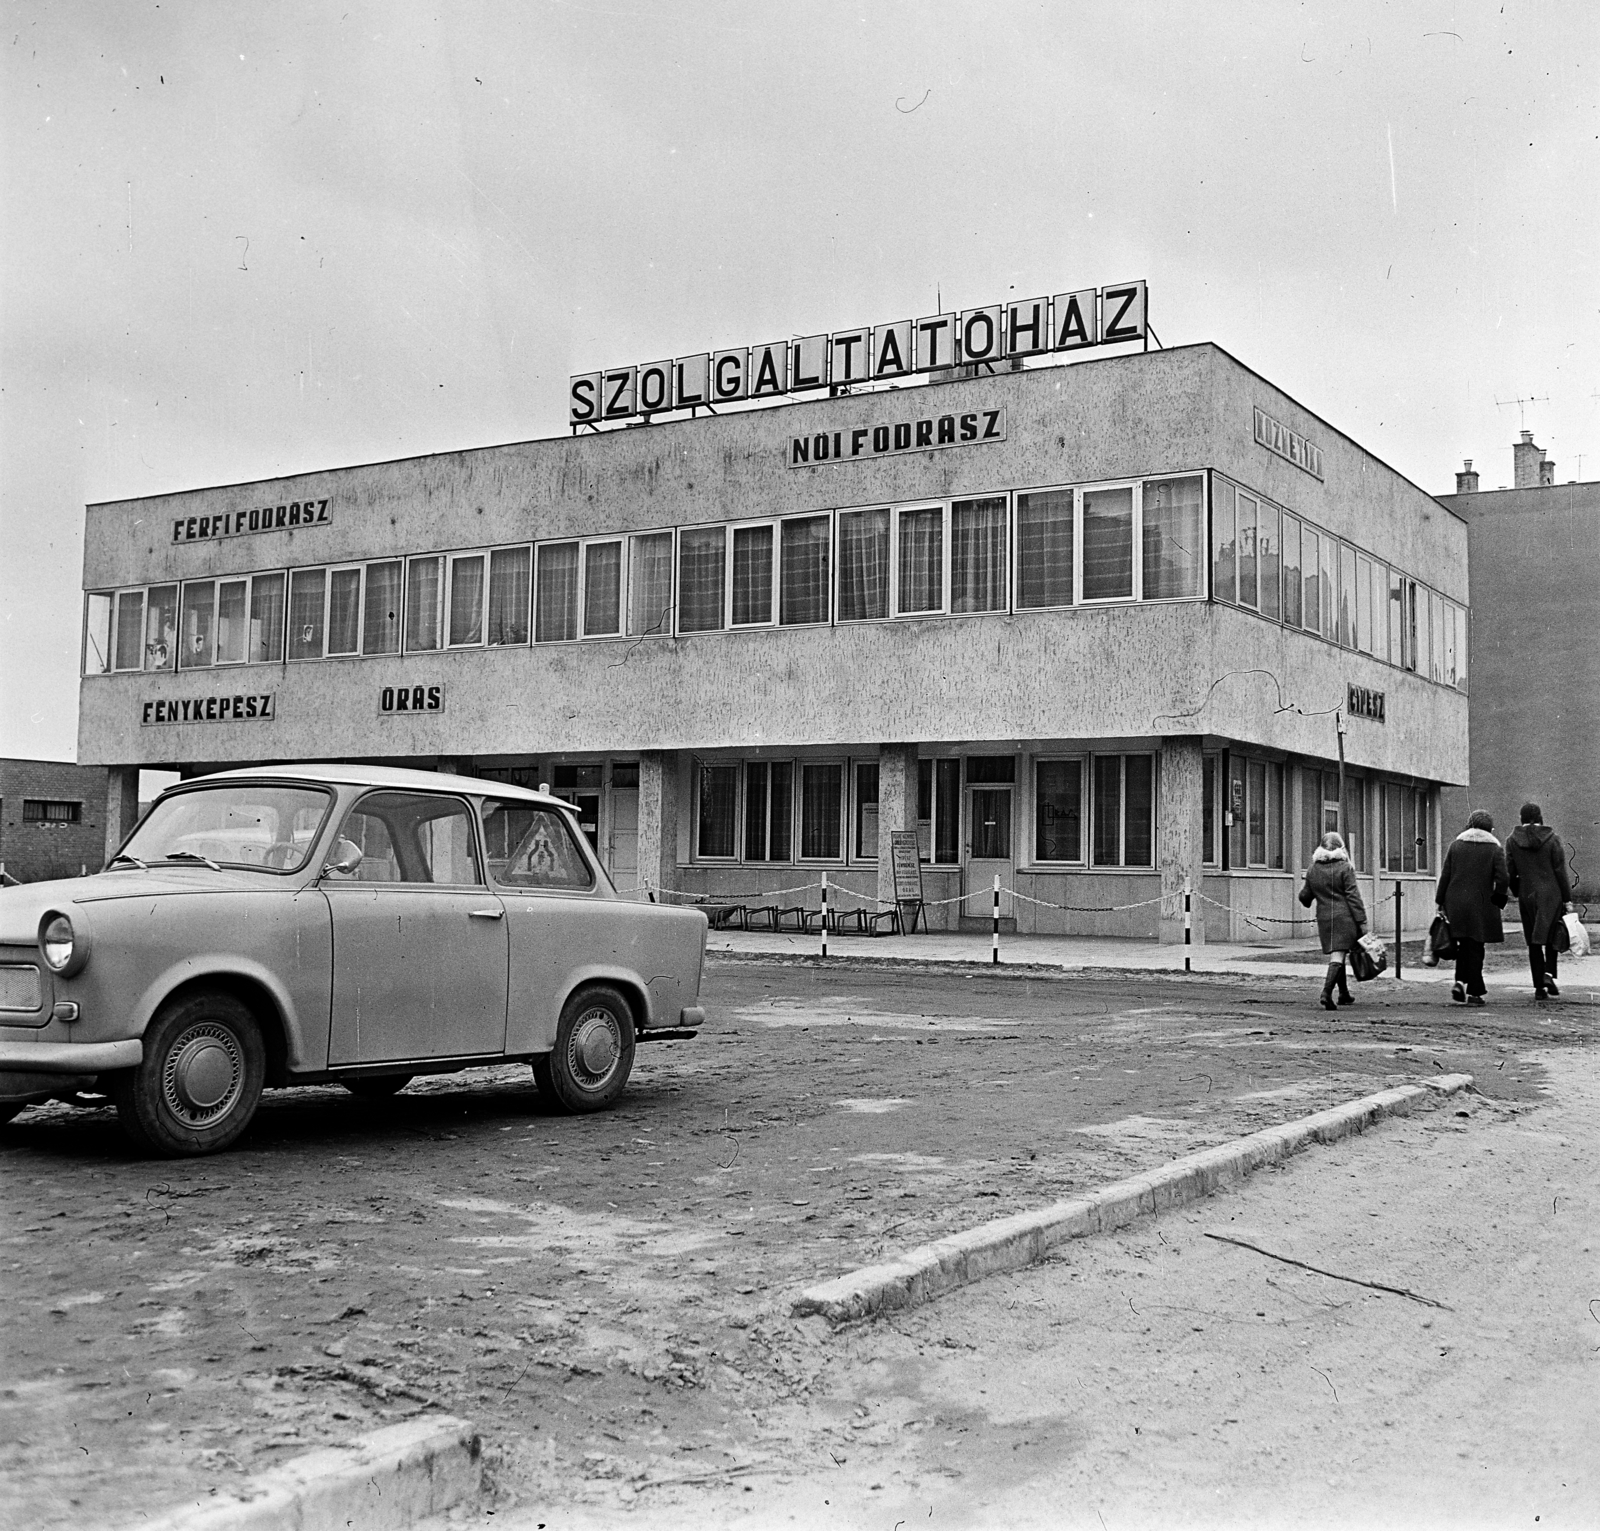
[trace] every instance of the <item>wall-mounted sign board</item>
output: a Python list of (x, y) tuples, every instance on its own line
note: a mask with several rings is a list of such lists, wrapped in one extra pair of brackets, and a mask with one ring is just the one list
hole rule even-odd
[(194, 698), (174, 698), (146, 699), (141, 706), (141, 726), (187, 723), (209, 723), (251, 721), (271, 721), (275, 719), (275, 693), (240, 694)]
[(331, 524), (330, 501), (325, 498), (318, 500), (292, 501), (285, 504), (210, 515), (177, 518), (172, 522), (174, 543), (216, 540), (269, 531)]
[(1386, 722), (1385, 701), (1387, 693), (1347, 683), (1347, 712), (1352, 717), (1367, 719), (1381, 724)]

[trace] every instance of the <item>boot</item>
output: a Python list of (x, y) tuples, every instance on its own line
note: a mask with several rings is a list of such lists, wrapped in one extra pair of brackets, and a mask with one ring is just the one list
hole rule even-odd
[(1328, 967), (1320, 1000), (1322, 1008), (1331, 1011), (1336, 1010), (1337, 1006), (1333, 998), (1336, 975), (1340, 969), (1331, 963)]
[(1356, 1002), (1347, 984), (1345, 965), (1340, 965), (1337, 972), (1338, 1004), (1343, 1005), (1350, 1005)]

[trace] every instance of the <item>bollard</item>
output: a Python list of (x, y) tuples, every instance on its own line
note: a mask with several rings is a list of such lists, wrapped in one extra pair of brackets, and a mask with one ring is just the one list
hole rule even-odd
[(1184, 893), (1184, 970), (1187, 974), (1192, 971), (1191, 962), (1192, 926), (1192, 894), (1190, 884), (1186, 882)]
[(828, 955), (828, 876), (825, 869), (821, 874), (821, 958), (826, 959)]
[(992, 946), (992, 965), (998, 965), (1000, 961), (1000, 948), (999, 931), (1001, 878), (997, 873), (993, 880)]
[(1402, 974), (1402, 885), (1397, 877), (1394, 886), (1395, 918), (1395, 948), (1394, 979), (1399, 980)]

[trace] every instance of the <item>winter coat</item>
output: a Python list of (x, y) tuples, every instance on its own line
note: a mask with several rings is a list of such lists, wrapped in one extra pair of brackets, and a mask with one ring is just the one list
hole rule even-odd
[(1507, 901), (1508, 877), (1506, 856), (1498, 840), (1488, 831), (1470, 828), (1462, 832), (1448, 847), (1436, 891), (1436, 903), (1443, 909), (1453, 934), (1490, 945), (1504, 940), (1501, 911)]
[(1367, 925), (1367, 917), (1355, 874), (1345, 849), (1330, 851), (1319, 847), (1315, 852), (1302, 889), (1298, 895), (1300, 904), (1309, 908), (1315, 901), (1317, 924), (1323, 952), (1348, 951), (1354, 946)]
[(1518, 897), (1524, 934), (1529, 945), (1546, 945), (1554, 940), (1554, 929), (1572, 896), (1563, 844), (1551, 828), (1542, 824), (1518, 825), (1508, 838), (1505, 848), (1510, 892)]

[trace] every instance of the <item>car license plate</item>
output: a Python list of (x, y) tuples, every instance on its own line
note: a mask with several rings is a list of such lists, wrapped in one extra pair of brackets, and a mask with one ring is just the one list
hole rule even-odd
[(33, 965), (0, 965), (0, 1010), (33, 1012), (39, 1009), (41, 1001), (39, 970)]

